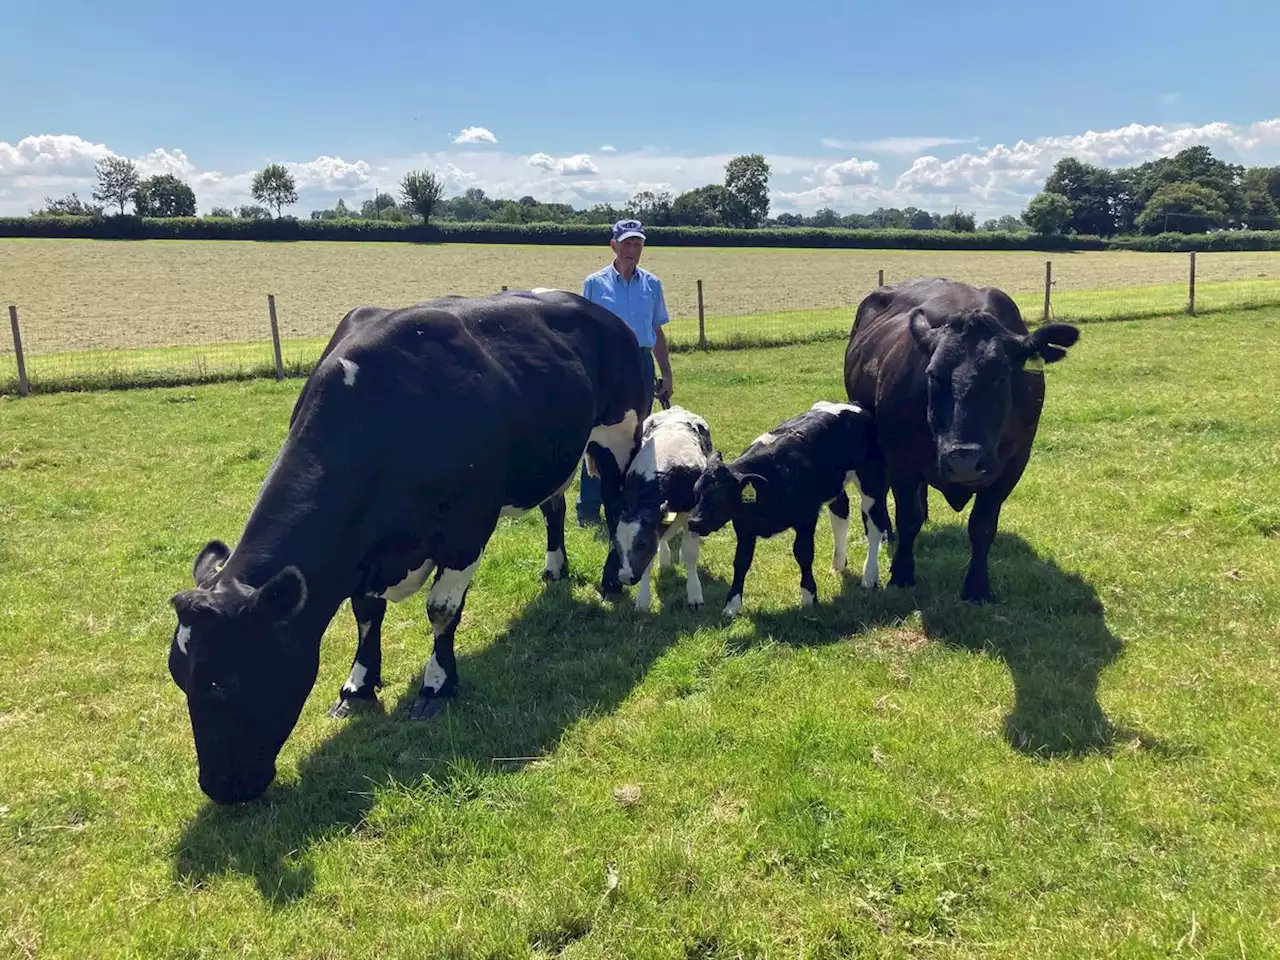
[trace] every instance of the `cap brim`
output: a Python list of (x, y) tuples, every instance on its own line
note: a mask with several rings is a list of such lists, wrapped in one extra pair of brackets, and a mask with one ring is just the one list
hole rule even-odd
[(645, 234), (643, 232), (636, 230), (631, 230), (624, 232), (615, 238), (619, 242), (631, 237), (639, 237), (646, 240)]

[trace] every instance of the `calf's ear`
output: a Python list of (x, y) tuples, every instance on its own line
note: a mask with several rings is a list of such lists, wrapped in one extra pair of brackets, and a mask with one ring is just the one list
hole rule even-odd
[(307, 591), (305, 581), (300, 571), (292, 565), (285, 567), (260, 588), (254, 602), (254, 611), (273, 622), (284, 622), (297, 615), (304, 608), (307, 598)]
[(745, 503), (755, 503), (759, 493), (767, 486), (763, 477), (753, 474), (747, 474), (739, 478), (740, 499)]
[(1078, 341), (1080, 334), (1078, 327), (1067, 323), (1053, 322), (1041, 326), (1029, 335), (1021, 338), (1026, 357), (1041, 356), (1045, 362), (1052, 363), (1062, 359), (1068, 354), (1065, 348), (1072, 346)]
[(229, 549), (221, 540), (210, 540), (195, 558), (192, 569), (193, 578), (197, 586), (204, 587), (212, 578), (226, 561), (231, 553)]
[(937, 334), (930, 322), (925, 311), (917, 307), (912, 310), (908, 318), (908, 325), (913, 341), (927, 354), (931, 354), (935, 346)]

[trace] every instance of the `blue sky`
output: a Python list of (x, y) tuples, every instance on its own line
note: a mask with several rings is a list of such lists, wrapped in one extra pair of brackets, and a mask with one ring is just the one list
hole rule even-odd
[(148, 171), (174, 171), (194, 183), (201, 207), (246, 202), (249, 172), (271, 160), (293, 165), (303, 195), (296, 211), (367, 198), (411, 168), (428, 167), (445, 175), (452, 193), (477, 184), (490, 192), (584, 203), (622, 200), (641, 187), (681, 190), (721, 178), (724, 162), (737, 152), (762, 151), (771, 161), (774, 210), (867, 210), (882, 204), (969, 209), (985, 215), (1020, 211), (1057, 158), (1070, 152), (1107, 165), (1139, 162), (1195, 142), (1208, 142), (1220, 156), (1249, 163), (1280, 162), (1280, 71), (1274, 68), (1280, 4), (1151, 2), (1048, 4), (1021, 2), (884, 4), (821, 2), (772, 7), (762, 2), (501, 4), (481, 1), (458, 5), (310, 2), (179, 4), (139, 0), (111, 5), (71, 2), (7, 4), (0, 50), (0, 212), (23, 213), (47, 195), (91, 190), (93, 160), (109, 153), (135, 158)]

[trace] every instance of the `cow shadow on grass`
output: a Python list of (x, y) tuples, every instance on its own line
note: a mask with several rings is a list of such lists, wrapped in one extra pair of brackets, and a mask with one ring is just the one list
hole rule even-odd
[(756, 636), (748, 641), (809, 645), (836, 642), (879, 626), (913, 624), (919, 639), (997, 657), (1009, 669), (1014, 687), (1014, 703), (1004, 720), (1004, 737), (1013, 749), (1032, 757), (1076, 757), (1113, 750), (1118, 744), (1170, 754), (1174, 750), (1151, 735), (1111, 722), (1097, 700), (1100, 674), (1122, 654), (1123, 644), (1107, 626), (1103, 602), (1088, 581), (1039, 554), (1025, 539), (1008, 530), (999, 531), (989, 557), (992, 584), (998, 603), (981, 606), (965, 603), (959, 597), (970, 552), (966, 527), (926, 525), (916, 541), (917, 586), (907, 589), (887, 588), (891, 551), (881, 553), (881, 588), (868, 593), (859, 584), (860, 551), (850, 541), (850, 569), (843, 574), (840, 593), (812, 607), (752, 612), (750, 578), (743, 613), (754, 621)]
[[(379, 706), (336, 722), (324, 742), (299, 762), (297, 779), (272, 785), (261, 800), (239, 807), (221, 808), (209, 802), (185, 829), (175, 851), (175, 874), (180, 883), (196, 883), (229, 872), (253, 877), (263, 898), (280, 907), (309, 894), (315, 880), (307, 851), (326, 839), (359, 830), (381, 787), (430, 783), (433, 791), (465, 790), (484, 775), (516, 772), (554, 750), (566, 730), (583, 716), (607, 713), (618, 707), (668, 647), (703, 623), (706, 614), (686, 608), (682, 567), (655, 577), (652, 613), (634, 611), (634, 587), (623, 600), (604, 604), (595, 599), (591, 569), (578, 565), (568, 579), (546, 585), (482, 650), (467, 651), (468, 636), (477, 628), (464, 622), (459, 632), (459, 697), (432, 721), (417, 723), (407, 720), (432, 643), (423, 610), (417, 610), (418, 641), (407, 645), (413, 656), (387, 655)], [(338, 691), (316, 684), (307, 710), (325, 709)], [(700, 567), (702, 583), (721, 594), (728, 588)], [(345, 603), (333, 621), (339, 626), (355, 627)], [(486, 589), (478, 578), (473, 590)]]

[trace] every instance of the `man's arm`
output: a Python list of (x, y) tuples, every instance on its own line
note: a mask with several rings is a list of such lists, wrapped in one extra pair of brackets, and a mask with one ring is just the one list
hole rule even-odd
[(653, 352), (663, 384), (662, 395), (669, 401), (673, 393), (673, 379), (668, 348), (663, 327), (669, 320), (661, 281), (657, 281), (657, 295), (655, 299), (654, 316), (653, 320), (656, 339)]

